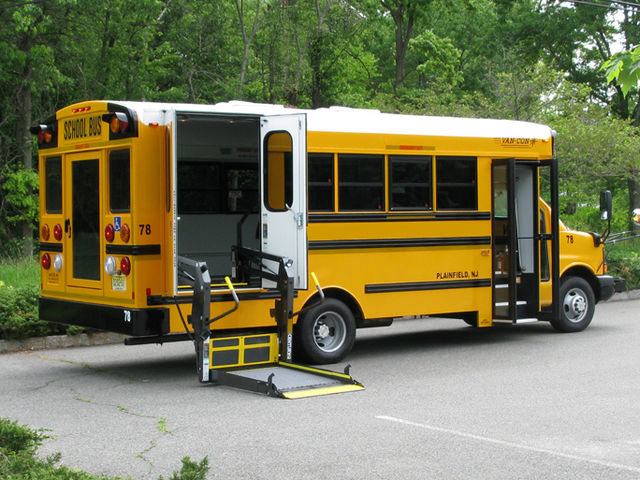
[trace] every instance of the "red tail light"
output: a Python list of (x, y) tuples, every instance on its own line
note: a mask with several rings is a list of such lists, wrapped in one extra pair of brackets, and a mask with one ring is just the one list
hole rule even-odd
[(54, 238), (59, 241), (62, 239), (62, 228), (60, 224), (56, 224), (54, 227), (53, 234), (54, 232)]
[(51, 258), (49, 254), (48, 253), (44, 253), (41, 260), (42, 267), (46, 270), (50, 270), (49, 269), (51, 266)]
[(48, 225), (46, 224), (44, 224), (41, 228), (41, 236), (44, 241), (48, 241), (50, 237), (50, 229)]
[(105, 238), (109, 243), (113, 242), (115, 236), (115, 232), (114, 228), (112, 224), (108, 224), (105, 228)]
[(125, 275), (129, 275), (131, 271), (131, 262), (129, 258), (124, 256), (121, 260), (120, 265), (121, 274)]

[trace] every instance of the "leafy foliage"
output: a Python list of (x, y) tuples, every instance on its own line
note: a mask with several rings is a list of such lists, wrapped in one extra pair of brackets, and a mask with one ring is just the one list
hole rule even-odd
[(616, 82), (620, 87), (624, 96), (627, 96), (632, 88), (637, 86), (640, 81), (640, 45), (633, 50), (621, 52), (611, 57), (601, 66), (606, 72), (608, 83)]
[[(17, 256), (35, 238), (37, 209), (33, 143), (28, 128), (38, 120), (50, 117), (57, 109), (81, 100), (106, 98), (129, 100), (210, 103), (235, 99), (318, 108), (338, 104), (397, 112), (518, 119), (547, 123), (558, 131), (556, 146), (561, 165), (562, 215), (572, 225), (597, 227), (591, 219), (595, 193), (606, 187), (613, 191), (622, 228), (626, 226), (627, 209), (640, 206), (638, 146), (640, 51), (640, 33), (640, 8), (617, 4), (617, 14), (591, 4), (540, 0), (276, 0), (139, 0), (134, 9), (128, 0), (48, 0), (44, 2), (19, 2), (0, 8), (0, 183), (0, 256)], [(611, 58), (611, 49), (621, 40), (628, 50)]]
[[(110, 477), (102, 475), (92, 475), (77, 469), (71, 469), (65, 466), (55, 466), (61, 459), (60, 454), (54, 454), (41, 461), (36, 455), (36, 451), (43, 441), (51, 437), (42, 430), (35, 430), (5, 418), (0, 418), (0, 477), (4, 480), (121, 480), (121, 477)], [(169, 480), (205, 480), (209, 469), (207, 456), (199, 463), (194, 462), (188, 457), (183, 457), (181, 471), (173, 473)], [(163, 480), (162, 475), (158, 480)]]
[(51, 333), (51, 329), (48, 323), (39, 319), (38, 312), (38, 303), (39, 287), (26, 287), (0, 286), (0, 338), (7, 339), (20, 339), (31, 337), (43, 336)]
[(607, 246), (606, 252), (606, 256), (609, 267), (609, 271), (611, 274), (625, 278), (627, 289), (636, 289), (640, 288), (640, 240), (637, 239), (630, 242), (611, 245)]

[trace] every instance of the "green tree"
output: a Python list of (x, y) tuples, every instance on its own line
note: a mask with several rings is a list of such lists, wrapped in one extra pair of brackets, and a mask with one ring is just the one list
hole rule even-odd
[(26, 3), (6, 6), (0, 9), (0, 22), (3, 26), (0, 33), (0, 87), (4, 93), (0, 105), (0, 182), (3, 186), (0, 192), (0, 236), (3, 254), (17, 255), (19, 248), (22, 254), (29, 256), (33, 254), (33, 240), (37, 215), (37, 200), (33, 196), (37, 190), (34, 180), (34, 160), (33, 137), (29, 131), (33, 121), (42, 112), (43, 106), (49, 105), (48, 96), (55, 95), (56, 89), (64, 80), (54, 59), (56, 22), (64, 8), (57, 10), (47, 3)]

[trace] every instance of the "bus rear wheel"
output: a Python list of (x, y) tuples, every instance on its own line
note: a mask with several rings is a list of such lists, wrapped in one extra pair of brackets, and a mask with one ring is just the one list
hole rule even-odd
[(338, 362), (346, 356), (353, 346), (355, 339), (355, 320), (352, 312), (342, 301), (328, 297), (324, 302), (310, 309), (302, 315), (296, 327), (296, 335), (297, 351), (304, 360), (313, 364), (322, 364)]
[(584, 330), (590, 323), (593, 317), (595, 305), (595, 298), (593, 290), (588, 282), (582, 278), (578, 277), (568, 277), (562, 281), (560, 288), (560, 318), (551, 321), (552, 326), (557, 330), (563, 332), (576, 332)]

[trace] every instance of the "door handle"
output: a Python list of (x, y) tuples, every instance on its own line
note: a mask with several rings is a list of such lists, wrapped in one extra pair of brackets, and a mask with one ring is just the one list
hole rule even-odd
[(70, 220), (68, 219), (65, 220), (65, 225), (64, 229), (66, 234), (67, 232), (69, 239), (71, 235), (71, 231)]

